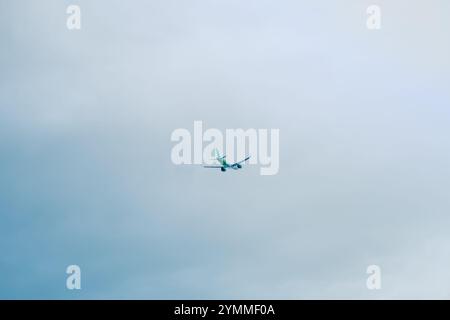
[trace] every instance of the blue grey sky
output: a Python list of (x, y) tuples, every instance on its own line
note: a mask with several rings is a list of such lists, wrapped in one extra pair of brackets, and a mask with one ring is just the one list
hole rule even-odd
[[(344, 4), (330, 1), (266, 0), (119, 1), (115, 0), (18, 1), (2, 0), (0, 10), (0, 298), (61, 299), (146, 299), (333, 298), (368, 299), (450, 298), (450, 193), (450, 3), (445, 0), (418, 1), (348, 0)], [(194, 120), (202, 120), (207, 128), (280, 128), (280, 170), (276, 176), (260, 176), (257, 165), (225, 174), (195, 166), (175, 166), (170, 159), (172, 131), (178, 128), (192, 129)], [(66, 290), (66, 266), (78, 264), (82, 271), (82, 290)], [(381, 30), (366, 29), (366, 8), (373, 3), (382, 7)], [(378, 264), (382, 271), (382, 290), (366, 289), (367, 265)], [(81, 31), (68, 31), (66, 8), (72, 3), (81, 7)]]

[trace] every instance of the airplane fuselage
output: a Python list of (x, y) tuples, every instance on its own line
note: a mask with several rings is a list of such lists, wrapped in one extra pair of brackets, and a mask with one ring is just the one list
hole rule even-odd
[(251, 157), (247, 157), (243, 160), (242, 161), (231, 164), (228, 164), (225, 159), (225, 155), (221, 157), (217, 149), (216, 148), (213, 152), (215, 159), (219, 162), (219, 166), (206, 166), (204, 167), (211, 168), (220, 168), (222, 172), (224, 172), (228, 169), (232, 169), (237, 170), (242, 168), (241, 162), (242, 163), (248, 160)]
[(229, 168), (232, 169), (237, 170), (242, 168), (242, 165), (238, 164), (230, 165), (227, 163), (225, 159), (221, 159), (220, 162), (222, 166), (221, 171), (227, 171), (225, 170)]

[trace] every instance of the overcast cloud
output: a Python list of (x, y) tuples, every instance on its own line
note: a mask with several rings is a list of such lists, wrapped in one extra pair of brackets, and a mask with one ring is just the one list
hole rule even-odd
[[(366, 9), (373, 1), (349, 0), (344, 2), (284, 0), (97, 1), (7, 1), (0, 2), (0, 289), (0, 298), (162, 298), (205, 299), (274, 298), (450, 298), (450, 124), (450, 3), (446, 1), (376, 1), (382, 10), (382, 30), (371, 31), (366, 28)], [(172, 131), (180, 127), (193, 131), (193, 121), (202, 120), (206, 128), (280, 128), (280, 171), (275, 176), (261, 176), (257, 165), (224, 174), (193, 165), (177, 166), (170, 161)], [(74, 263), (82, 269), (82, 291), (67, 291), (65, 268)], [(82, 28), (77, 32), (66, 30), (66, 8), (70, 3), (81, 6)], [(378, 264), (382, 271), (382, 290), (373, 291), (366, 289), (366, 266)]]

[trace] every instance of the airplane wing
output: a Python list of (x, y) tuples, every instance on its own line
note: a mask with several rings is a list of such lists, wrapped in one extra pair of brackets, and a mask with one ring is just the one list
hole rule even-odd
[(222, 168), (222, 166), (204, 166), (204, 168)]
[(240, 164), (248, 160), (249, 158), (250, 160), (250, 156), (246, 157), (245, 159), (235, 163), (232, 165)]

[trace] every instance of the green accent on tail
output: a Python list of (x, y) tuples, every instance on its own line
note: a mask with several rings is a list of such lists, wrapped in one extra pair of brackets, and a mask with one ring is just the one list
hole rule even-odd
[(212, 156), (223, 166), (227, 166), (227, 164), (224, 158), (224, 156), (220, 156), (220, 154), (217, 148), (215, 148), (212, 152)]

